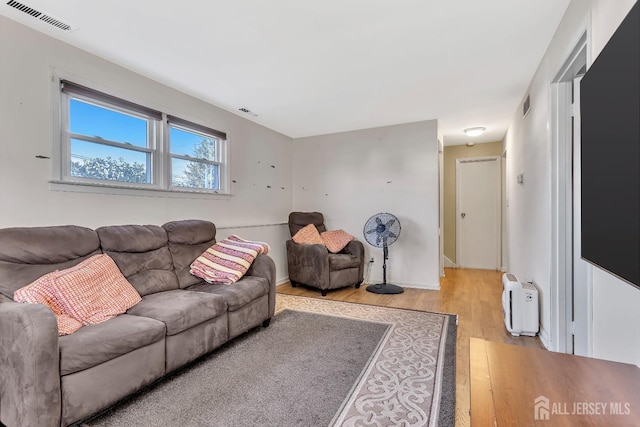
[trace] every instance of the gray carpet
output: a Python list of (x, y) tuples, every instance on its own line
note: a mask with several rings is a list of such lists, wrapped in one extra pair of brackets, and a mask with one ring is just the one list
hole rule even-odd
[(307, 426), (328, 426), (338, 411), (389, 329), (389, 324), (286, 310), (274, 317), (269, 328), (258, 328), (236, 339), (193, 364), (147, 389), (96, 418), (81, 424), (90, 427), (121, 426)]
[(453, 427), (455, 423), (455, 373), (457, 316), (285, 295), (278, 295), (277, 304), (283, 311), (276, 315), (268, 329), (258, 328), (240, 337), (193, 364), (150, 387), (82, 426), (261, 426), (356, 426), (360, 425)]

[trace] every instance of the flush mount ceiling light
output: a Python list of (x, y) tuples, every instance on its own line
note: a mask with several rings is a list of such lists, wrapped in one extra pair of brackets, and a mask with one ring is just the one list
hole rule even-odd
[(485, 127), (472, 127), (474, 128), (469, 128), (464, 130), (464, 133), (468, 136), (473, 137), (481, 135), (486, 129)]

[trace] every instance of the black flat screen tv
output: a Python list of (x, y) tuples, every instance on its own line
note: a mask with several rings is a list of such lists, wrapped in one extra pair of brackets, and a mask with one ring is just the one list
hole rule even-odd
[(640, 288), (640, 10), (637, 2), (583, 77), (580, 88), (581, 134), (581, 174), (582, 240), (581, 255), (583, 259)]

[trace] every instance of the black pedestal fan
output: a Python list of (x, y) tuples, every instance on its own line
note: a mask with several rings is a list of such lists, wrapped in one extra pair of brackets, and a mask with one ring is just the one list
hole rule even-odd
[(393, 215), (389, 213), (379, 213), (368, 219), (364, 227), (364, 236), (366, 240), (370, 245), (383, 248), (383, 283), (373, 285), (369, 285), (366, 289), (367, 291), (379, 294), (396, 294), (401, 293), (405, 290), (397, 285), (386, 283), (386, 262), (389, 253), (388, 246), (395, 242), (400, 234), (401, 228), (399, 220)]

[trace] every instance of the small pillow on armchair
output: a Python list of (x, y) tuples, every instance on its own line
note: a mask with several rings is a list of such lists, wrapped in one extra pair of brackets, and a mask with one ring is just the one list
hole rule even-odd
[(321, 232), (321, 238), (323, 242), (329, 251), (333, 253), (337, 253), (343, 250), (355, 237), (341, 229), (337, 230)]
[(321, 236), (314, 224), (308, 224), (308, 225), (300, 229), (292, 238), (293, 241), (299, 244), (304, 244), (308, 245), (315, 244), (319, 244), (324, 245), (324, 242)]

